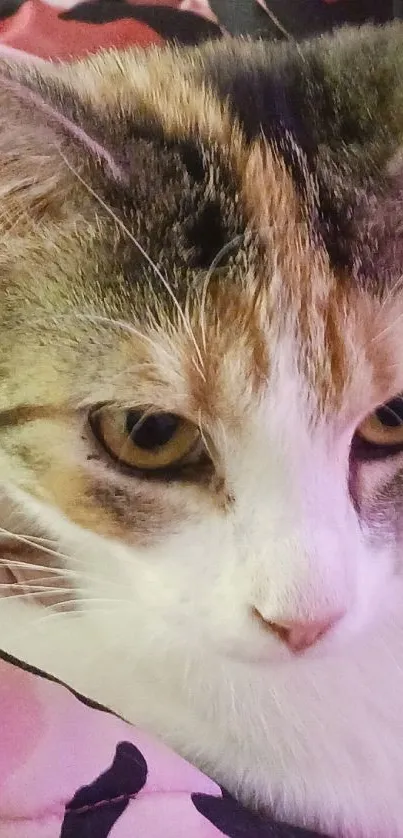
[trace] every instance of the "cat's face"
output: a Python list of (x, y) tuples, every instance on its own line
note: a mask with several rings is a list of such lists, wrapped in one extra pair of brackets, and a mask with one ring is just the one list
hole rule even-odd
[[(372, 185), (370, 198), (346, 177), (344, 196), (327, 157), (317, 178), (289, 136), (282, 151), (260, 137), (249, 141), (226, 107), (199, 83), (200, 55), (176, 57), (176, 88), (168, 76), (173, 54), (100, 58), (84, 68), (60, 71), (60, 80), (40, 95), (37, 81), (2, 81), (7, 113), (0, 126), (1, 190), (5, 209), (1, 217), (1, 363), (0, 464), (5, 493), (17, 505), (5, 525), (17, 532), (18, 515), (55, 539), (66, 560), (48, 553), (50, 587), (54, 569), (66, 566), (65, 587), (99, 618), (103, 631), (121, 638), (141, 637), (145, 656), (156, 643), (264, 662), (344, 642), (387, 609), (396, 578), (403, 573), (401, 554), (403, 447), (403, 361), (400, 238), (392, 216), (399, 199), (398, 181)], [(337, 205), (351, 216), (349, 255), (341, 265), (325, 242), (331, 227), (320, 207), (320, 177)], [(10, 569), (26, 583), (26, 576), (11, 563)], [(395, 261), (388, 263), (385, 238)]]

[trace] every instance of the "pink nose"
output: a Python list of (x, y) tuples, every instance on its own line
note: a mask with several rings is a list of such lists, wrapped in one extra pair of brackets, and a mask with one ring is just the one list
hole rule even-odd
[(335, 626), (340, 619), (342, 615), (338, 614), (323, 620), (299, 621), (278, 621), (274, 622), (264, 620), (266, 627), (287, 645), (292, 652), (296, 653), (304, 651), (316, 643)]

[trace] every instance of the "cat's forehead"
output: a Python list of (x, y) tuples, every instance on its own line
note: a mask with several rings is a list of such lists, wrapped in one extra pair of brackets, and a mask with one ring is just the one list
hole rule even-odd
[[(73, 213), (86, 204), (85, 231), (60, 244), (60, 263), (71, 249), (70, 270), (58, 277), (70, 294), (97, 313), (147, 332), (157, 329), (165, 337), (169, 351), (160, 354), (154, 378), (173, 386), (172, 369), (184, 369), (197, 406), (201, 411), (223, 394), (229, 404), (245, 381), (256, 399), (271, 379), (286, 340), (296, 368), (321, 409), (339, 410), (358, 365), (378, 381), (386, 378), (370, 348), (376, 332), (387, 326), (388, 306), (378, 319), (379, 295), (363, 287), (348, 265), (336, 264), (323, 233), (331, 213), (326, 213), (304, 150), (286, 131), (281, 144), (276, 136), (247, 137), (243, 123), (207, 80), (197, 53), (153, 52), (148, 60), (138, 56), (102, 56), (85, 65), (62, 71), (70, 80), (66, 88), (60, 79), (39, 84), (55, 111), (55, 126), (61, 113), (63, 134), (71, 137), (65, 154), (77, 187)], [(117, 330), (112, 344), (120, 343)]]
[[(101, 228), (99, 245), (105, 254), (111, 286), (109, 315), (133, 324), (152, 339), (142, 349), (148, 362), (155, 365), (154, 380), (158, 380), (158, 406), (187, 411), (196, 417), (242, 420), (275, 385), (284, 391), (294, 378), (303, 397), (310, 400), (312, 421), (324, 413), (360, 410), (362, 375), (366, 378), (367, 396), (372, 389), (374, 403), (393, 387), (372, 352), (372, 341), (387, 321), (386, 307), (382, 318), (380, 301), (347, 276), (334, 269), (325, 246), (310, 223), (292, 174), (277, 150), (264, 143), (238, 147), (239, 161), (230, 157), (235, 153), (213, 142), (208, 146), (199, 137), (171, 143), (137, 138), (138, 162), (127, 183), (96, 187), (114, 213)], [(152, 382), (146, 402), (154, 403)], [(394, 353), (386, 349), (383, 356), (391, 359)], [(136, 380), (137, 395), (142, 381)], [(177, 399), (178, 390), (186, 397)]]

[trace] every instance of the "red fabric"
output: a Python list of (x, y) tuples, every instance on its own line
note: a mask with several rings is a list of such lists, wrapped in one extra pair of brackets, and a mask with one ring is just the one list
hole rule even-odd
[[(215, 17), (208, 4), (208, 0), (142, 0), (119, 0), (115, 4), (107, 0), (91, 0), (80, 6), (80, 0), (75, 4), (69, 0), (51, 0), (52, 6), (41, 0), (25, 0), (20, 6), (16, 0), (16, 11), (10, 16), (0, 20), (0, 44), (46, 59), (67, 60), (80, 57), (103, 48), (114, 47), (122, 48), (134, 45), (144, 47), (165, 42), (164, 35), (188, 42), (183, 34), (183, 24), (186, 18), (187, 29), (194, 27), (196, 42), (198, 38), (198, 26), (201, 30), (200, 39), (206, 36), (207, 22), (214, 29)], [(144, 14), (151, 20), (143, 21)]]
[(4, 44), (30, 53), (39, 57), (65, 60), (77, 58), (105, 47), (123, 47), (134, 44), (145, 47), (154, 44), (162, 43), (163, 39), (147, 25), (128, 19), (95, 25), (73, 20), (59, 20), (60, 9), (46, 5), (39, 0), (27, 0), (12, 17), (0, 23), (0, 42)]

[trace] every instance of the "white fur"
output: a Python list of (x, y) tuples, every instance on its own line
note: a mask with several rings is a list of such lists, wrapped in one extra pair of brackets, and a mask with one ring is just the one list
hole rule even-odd
[[(212, 512), (208, 519), (193, 522), (152, 548), (134, 549), (84, 531), (14, 487), (4, 487), (31, 520), (39, 521), (58, 537), (70, 574), (77, 572), (79, 592), (83, 612), (57, 614), (11, 599), (0, 600), (0, 644), (13, 653), (52, 672), (141, 725), (157, 733), (249, 805), (258, 804), (286, 819), (352, 838), (403, 838), (403, 579), (392, 548), (372, 548), (349, 499), (347, 483), (348, 441), (326, 424), (309, 431), (306, 405), (285, 382), (252, 413), (238, 439), (226, 432), (224, 472), (235, 501), (231, 510)], [(345, 613), (333, 632), (307, 653), (295, 657), (253, 616), (254, 608), (270, 621), (322, 619)]]

